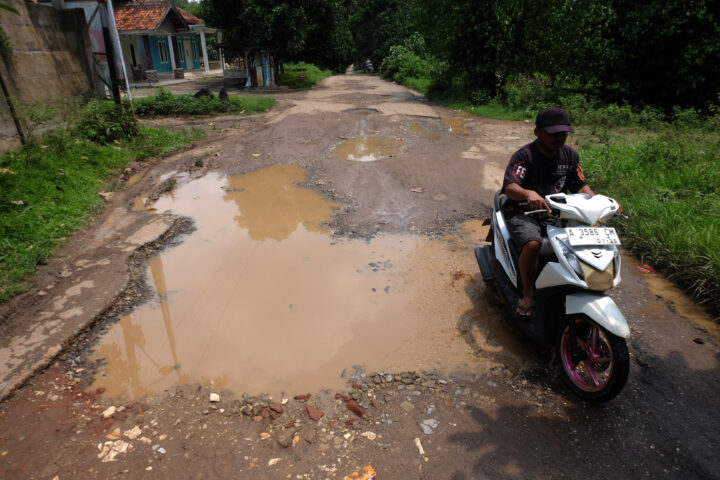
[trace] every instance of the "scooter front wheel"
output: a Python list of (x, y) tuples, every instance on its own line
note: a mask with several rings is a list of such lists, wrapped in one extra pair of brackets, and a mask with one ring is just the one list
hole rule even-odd
[(596, 403), (607, 401), (615, 397), (623, 388), (626, 383), (629, 372), (629, 357), (626, 343), (624, 339), (610, 333), (593, 321), (585, 317), (573, 318), (575, 334), (575, 348), (573, 348), (573, 335), (568, 321), (562, 329), (557, 342), (559, 366), (563, 374), (563, 378), (573, 392), (585, 401)]

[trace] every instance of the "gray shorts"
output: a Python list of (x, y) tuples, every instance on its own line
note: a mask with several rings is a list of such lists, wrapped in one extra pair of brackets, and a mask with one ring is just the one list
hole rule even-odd
[(517, 246), (521, 249), (527, 242), (534, 241), (542, 242), (543, 226), (549, 223), (547, 220), (539, 219), (521, 214), (516, 214), (507, 221), (508, 229), (512, 239)]

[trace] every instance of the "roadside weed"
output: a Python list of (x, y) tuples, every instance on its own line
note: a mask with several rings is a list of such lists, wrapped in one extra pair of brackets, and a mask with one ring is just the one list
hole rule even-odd
[(720, 141), (716, 136), (667, 134), (659, 137), (647, 137), (630, 143), (626, 140), (613, 140), (605, 146), (588, 146), (580, 152), (589, 182), (595, 190), (619, 199), (631, 221), (616, 221), (615, 225), (620, 229), (625, 245), (646, 261), (650, 262), (700, 301), (705, 303), (715, 311), (720, 311), (720, 159), (717, 154), (720, 149)]
[(275, 100), (267, 97), (245, 96), (239, 96), (233, 95), (229, 96), (229, 107), (216, 95), (201, 97), (197, 98), (189, 94), (174, 94), (168, 90), (160, 88), (158, 95), (136, 99), (134, 103), (136, 116), (192, 115), (206, 115), (224, 113), (248, 114), (266, 111), (274, 106)]
[(200, 131), (172, 132), (141, 127), (133, 139), (104, 146), (84, 139), (66, 139), (60, 132), (44, 137), (38, 145), (7, 154), (0, 158), (0, 276), (0, 303), (28, 288), (27, 276), (48, 259), (53, 247), (60, 243), (93, 215), (104, 202), (99, 191), (116, 189), (119, 184), (111, 182), (103, 184), (107, 178), (117, 172), (131, 161), (164, 154), (194, 142), (202, 136)]

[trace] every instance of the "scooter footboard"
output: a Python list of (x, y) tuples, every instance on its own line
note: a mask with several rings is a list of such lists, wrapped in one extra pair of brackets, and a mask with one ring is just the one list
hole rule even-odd
[(585, 314), (606, 330), (621, 338), (628, 338), (630, 335), (630, 330), (627, 322), (620, 310), (611, 298), (601, 294), (583, 293), (573, 293), (566, 296), (565, 311), (566, 315), (577, 314)]

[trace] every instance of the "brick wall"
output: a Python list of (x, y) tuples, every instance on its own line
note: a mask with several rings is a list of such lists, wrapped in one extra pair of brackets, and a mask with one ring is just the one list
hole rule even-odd
[(83, 10), (67, 10), (57, 11), (51, 7), (28, 3), (21, 0), (2, 0), (20, 12), (19, 16), (5, 10), (0, 13), (0, 25), (11, 43), (13, 52), (10, 58), (0, 58), (0, 154), (19, 146), (19, 136), (16, 124), (8, 107), (7, 96), (11, 96), (24, 103), (88, 95), (91, 91), (94, 77), (91, 53), (87, 36)]

